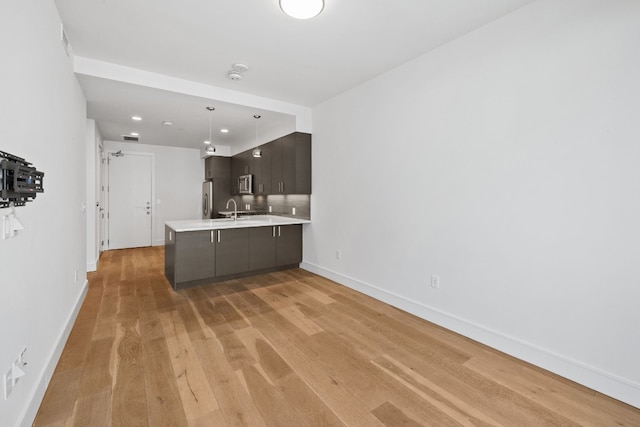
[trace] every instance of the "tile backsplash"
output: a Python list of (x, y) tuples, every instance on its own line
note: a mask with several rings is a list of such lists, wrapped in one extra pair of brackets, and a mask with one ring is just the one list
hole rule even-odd
[[(233, 197), (238, 204), (238, 210), (247, 210), (245, 205), (251, 205), (249, 210), (278, 215), (306, 219), (310, 219), (310, 195), (244, 195)], [(295, 214), (293, 214), (293, 208), (295, 208)], [(268, 211), (271, 206), (271, 212)]]

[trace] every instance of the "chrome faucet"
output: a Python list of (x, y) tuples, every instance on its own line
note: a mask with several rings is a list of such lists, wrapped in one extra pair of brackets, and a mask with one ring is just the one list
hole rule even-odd
[(234, 219), (236, 222), (238, 217), (237, 212), (237, 204), (235, 200), (234, 199), (230, 199), (227, 201), (226, 208), (227, 210), (229, 207), (229, 203), (232, 202), (233, 202), (234, 206)]

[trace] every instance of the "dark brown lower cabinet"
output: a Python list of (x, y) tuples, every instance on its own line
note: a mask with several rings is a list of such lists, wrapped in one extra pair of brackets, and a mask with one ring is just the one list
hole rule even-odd
[(186, 282), (215, 277), (216, 273), (216, 245), (214, 237), (214, 231), (208, 230), (206, 231), (194, 231), (175, 233), (174, 260), (175, 282)]
[(197, 231), (176, 232), (165, 226), (165, 275), (175, 290), (187, 287), (249, 275), (253, 272), (266, 272), (298, 265), (302, 260), (302, 224), (291, 225)]
[(276, 263), (276, 226), (272, 226), (270, 227), (263, 227), (249, 228), (249, 244), (248, 248), (249, 254), (249, 271), (267, 269), (275, 267)]
[(215, 259), (216, 269), (216, 276), (224, 276), (247, 272), (249, 270), (248, 253), (248, 228), (239, 228), (237, 229), (227, 229), (215, 230), (216, 236), (216, 255)]
[(298, 224), (293, 225), (277, 226), (276, 253), (276, 267), (298, 264), (302, 261), (302, 225)]

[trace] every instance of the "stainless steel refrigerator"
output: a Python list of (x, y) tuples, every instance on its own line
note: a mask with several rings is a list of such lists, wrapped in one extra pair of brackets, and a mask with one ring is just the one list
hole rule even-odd
[(208, 219), (215, 218), (214, 207), (214, 190), (213, 181), (204, 181), (202, 189), (202, 219)]

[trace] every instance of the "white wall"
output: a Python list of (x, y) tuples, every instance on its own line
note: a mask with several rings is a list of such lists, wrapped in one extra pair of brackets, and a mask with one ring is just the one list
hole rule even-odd
[(164, 245), (164, 222), (174, 220), (201, 219), (201, 199), (202, 183), (204, 179), (204, 161), (200, 157), (200, 150), (196, 149), (169, 147), (147, 144), (111, 141), (104, 140), (104, 151), (142, 152), (152, 153), (154, 157), (155, 193), (155, 202), (153, 217), (153, 245)]
[[(640, 2), (627, 0), (541, 0), (313, 108), (313, 168), (312, 223), (304, 235), (304, 267), (317, 272), (639, 407), (640, 403), (640, 337), (640, 269), (640, 139)], [(441, 276), (440, 290), (429, 286), (432, 273)], [(335, 259), (336, 249), (342, 250), (342, 260)]]
[[(25, 345), (28, 349), (27, 375), (22, 378), (7, 401), (0, 398), (0, 423), (4, 426), (31, 425), (70, 328), (86, 290), (86, 218), (80, 207), (86, 196), (85, 153), (86, 124), (85, 101), (72, 69), (71, 59), (67, 57), (60, 41), (60, 21), (53, 2), (32, 0), (3, 0), (0, 16), (0, 33), (2, 56), (0, 78), (0, 150), (24, 157), (44, 173), (44, 192), (26, 206), (15, 209), (25, 228), (16, 238), (0, 241), (0, 340), (0, 373), (5, 373)], [(0, 209), (0, 215), (4, 215), (8, 209)]]

